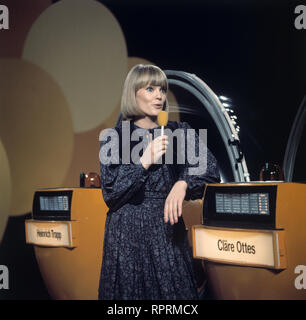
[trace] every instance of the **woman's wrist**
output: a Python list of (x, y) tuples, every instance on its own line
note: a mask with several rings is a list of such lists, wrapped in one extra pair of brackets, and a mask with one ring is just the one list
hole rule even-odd
[(140, 158), (140, 162), (145, 169), (147, 170), (150, 166), (150, 164), (148, 164), (144, 163), (144, 161), (142, 157)]
[(175, 183), (181, 186), (185, 191), (187, 190), (187, 186), (188, 186), (186, 181), (184, 180), (179, 180)]

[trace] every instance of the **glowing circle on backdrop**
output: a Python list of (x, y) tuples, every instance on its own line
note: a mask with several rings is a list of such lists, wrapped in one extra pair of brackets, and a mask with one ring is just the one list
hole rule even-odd
[(65, 176), (65, 178), (62, 184), (63, 187), (80, 187), (80, 173), (82, 172), (86, 173), (93, 172), (100, 174), (99, 153), (100, 146), (99, 141), (99, 132), (104, 129), (105, 129), (103, 125), (101, 125), (94, 129), (85, 132), (79, 133), (74, 134), (74, 147), (73, 151), (72, 162)]
[(11, 203), (11, 178), (9, 162), (8, 160), (6, 151), (0, 137), (0, 244), (2, 239), (3, 235), (7, 222)]
[(63, 0), (54, 4), (43, 12), (33, 25), (25, 42), (23, 58), (36, 64), (49, 73), (61, 87), (71, 109), (75, 132), (83, 132), (95, 128), (112, 113), (113, 108), (119, 102), (127, 67), (127, 50), (123, 33), (117, 21), (110, 11), (99, 2), (91, 0)]
[(0, 90), (1, 94), (0, 105), (0, 137), (6, 150), (11, 171), (12, 187), (12, 197), (10, 215), (18, 215), (27, 213), (31, 211), (34, 192), (40, 188), (61, 186), (62, 181), (70, 165), (73, 147), (73, 124), (71, 114), (66, 100), (60, 88), (54, 81), (52, 77), (35, 65), (21, 60), (13, 59), (0, 59), (0, 66), (1, 73), (0, 82)]
[(30, 28), (33, 23), (37, 18), (46, 8), (52, 4), (52, 0), (28, 0), (24, 1), (16, 0), (1, 0), (1, 5), (6, 5), (9, 10), (9, 22), (10, 26), (9, 29), (3, 30), (5, 32), (0, 32), (0, 57), (21, 57), (24, 43), (26, 37)]

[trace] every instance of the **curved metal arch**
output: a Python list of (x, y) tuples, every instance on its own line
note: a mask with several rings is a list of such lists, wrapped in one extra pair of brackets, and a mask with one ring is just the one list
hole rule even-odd
[(283, 164), (283, 170), (285, 181), (290, 182), (292, 181), (293, 173), (295, 162), (297, 150), (299, 145), (302, 133), (305, 125), (306, 119), (306, 96), (304, 96), (303, 100), (299, 108), (294, 120), (289, 137), (286, 148)]
[[(220, 133), (229, 157), (235, 182), (249, 182), (250, 178), (245, 159), (240, 147), (240, 139), (227, 111), (215, 93), (210, 89), (206, 83), (195, 75), (180, 71), (165, 70), (165, 74), (167, 75), (169, 84), (173, 84), (181, 87), (193, 94), (203, 105), (212, 117)], [(177, 77), (186, 81), (187, 83), (175, 79), (171, 79), (171, 77)]]

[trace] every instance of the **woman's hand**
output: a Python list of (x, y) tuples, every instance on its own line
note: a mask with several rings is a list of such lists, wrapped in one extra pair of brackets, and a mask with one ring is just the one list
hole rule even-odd
[(182, 214), (182, 205), (186, 194), (187, 184), (184, 180), (180, 180), (175, 183), (172, 188), (167, 198), (166, 199), (164, 210), (164, 222), (167, 223), (170, 219), (170, 224), (173, 225), (173, 224), (178, 222), (178, 216), (179, 218)]
[(157, 162), (162, 155), (166, 152), (168, 144), (168, 136), (164, 135), (163, 136), (159, 136), (153, 140), (152, 139), (152, 134), (150, 134), (150, 142), (148, 146), (140, 159), (140, 161), (144, 168), (147, 169), (153, 164)]

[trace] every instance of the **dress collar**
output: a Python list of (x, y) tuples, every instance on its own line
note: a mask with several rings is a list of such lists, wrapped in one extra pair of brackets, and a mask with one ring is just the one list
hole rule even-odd
[(135, 123), (132, 119), (131, 122), (131, 126), (132, 126), (137, 129), (138, 128), (146, 130), (149, 130), (150, 132), (154, 130), (155, 129), (159, 129), (162, 127), (158, 126), (157, 126), (153, 128), (144, 128), (137, 125)]

